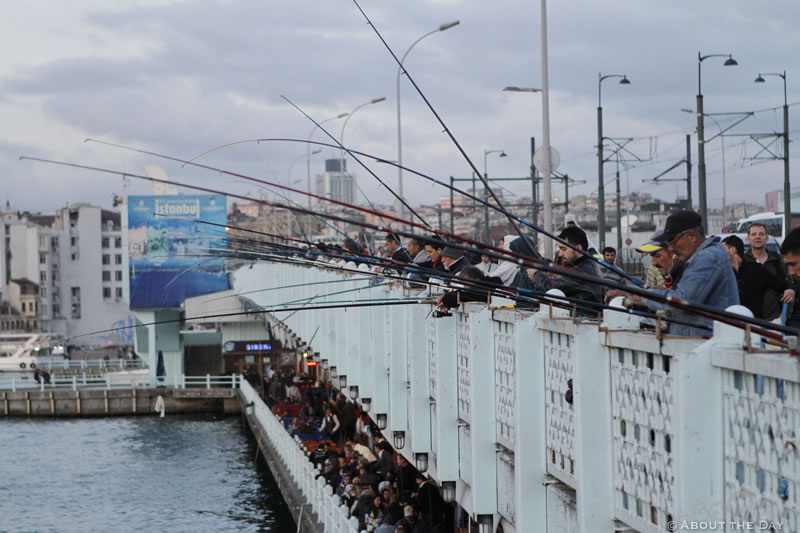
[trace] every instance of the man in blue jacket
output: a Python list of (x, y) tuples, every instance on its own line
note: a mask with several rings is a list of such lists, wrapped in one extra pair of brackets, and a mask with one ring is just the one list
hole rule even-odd
[[(687, 263), (679, 284), (676, 289), (650, 290), (654, 294), (687, 300), (691, 303), (702, 304), (723, 310), (730, 306), (739, 304), (738, 285), (725, 248), (721, 245), (718, 237), (706, 237), (703, 229), (701, 216), (694, 211), (683, 210), (671, 215), (667, 220), (663, 237), (668, 246), (668, 250)], [(697, 324), (697, 327), (673, 323), (670, 326), (670, 334), (681, 336), (711, 336), (712, 320), (691, 313), (679, 311), (667, 305), (645, 299), (644, 304), (652, 309), (670, 308), (670, 313), (672, 317)], [(637, 296), (632, 299), (637, 303), (642, 300)]]

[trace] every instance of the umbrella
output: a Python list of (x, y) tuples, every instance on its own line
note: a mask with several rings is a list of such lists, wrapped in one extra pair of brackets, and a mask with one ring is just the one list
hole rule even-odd
[(158, 353), (157, 365), (156, 374), (159, 382), (163, 382), (166, 374), (165, 370), (164, 359), (162, 350), (159, 350)]

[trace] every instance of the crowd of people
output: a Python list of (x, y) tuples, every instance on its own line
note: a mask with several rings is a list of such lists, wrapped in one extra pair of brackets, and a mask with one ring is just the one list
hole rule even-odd
[(437, 531), (452, 531), (456, 520), (453, 508), (445, 504), (436, 485), (393, 449), (380, 433), (367, 415), (359, 411), (357, 404), (333, 388), (316, 383), (304, 388), (304, 392), (299, 393), (298, 378), (293, 373), (267, 372), (261, 394), (274, 412), (284, 415), (284, 425), (289, 433), (305, 443), (310, 451), (309, 458), (349, 511), (359, 522), (359, 530), (381, 533), (433, 533)]
[[(800, 327), (800, 305), (794, 305), (797, 292), (796, 281), (787, 270), (782, 254), (767, 249), (767, 228), (756, 221), (749, 226), (746, 243), (734, 234), (723, 239), (705, 233), (700, 215), (692, 210), (681, 210), (668, 217), (665, 227), (654, 234), (638, 251), (653, 260), (644, 277), (644, 285), (654, 299), (640, 293), (629, 294), (632, 278), (616, 266), (616, 249), (607, 246), (599, 254), (590, 245), (586, 234), (579, 226), (567, 225), (558, 235), (557, 252), (550, 263), (562, 269), (555, 271), (547, 266), (530, 237), (507, 235), (500, 246), (510, 253), (506, 256), (444, 240), (438, 235), (408, 238), (404, 247), (399, 237), (389, 232), (375, 256), (369, 256), (357, 242), (339, 249), (348, 251), (351, 260), (365, 263), (377, 274), (406, 278), (408, 288), (423, 288), (432, 283), (445, 286), (446, 293), (438, 297), (437, 304), (444, 312), (466, 302), (488, 302), (491, 294), (514, 298), (518, 307), (532, 306), (540, 302), (543, 294), (550, 289), (558, 289), (564, 293), (566, 301), (584, 315), (596, 314), (614, 296), (627, 296), (624, 304), (655, 313), (662, 309), (671, 320), (666, 326), (670, 334), (684, 336), (708, 336), (711, 331), (711, 319), (690, 312), (677, 310), (663, 301), (670, 296), (722, 310), (734, 304), (744, 305), (758, 318)], [(519, 257), (531, 259), (539, 263), (521, 262)]]

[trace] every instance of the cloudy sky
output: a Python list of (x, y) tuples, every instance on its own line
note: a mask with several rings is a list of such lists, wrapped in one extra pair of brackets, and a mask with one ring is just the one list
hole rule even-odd
[[(1, 198), (21, 209), (44, 212), (71, 202), (88, 201), (107, 208), (124, 187), (118, 177), (17, 160), (24, 154), (143, 174), (145, 165), (159, 164), (172, 179), (244, 194), (258, 189), (222, 175), (83, 141), (91, 137), (189, 159), (217, 146), (249, 139), (280, 137), (307, 139), (314, 125), (278, 95), (285, 95), (316, 120), (331, 118), (379, 96), (387, 101), (364, 107), (346, 123), (346, 146), (393, 160), (397, 159), (396, 86), (397, 65), (351, 0), (72, 0), (5, 0), (0, 32), (0, 176), (4, 179)], [(760, 111), (728, 133), (769, 133), (781, 130), (782, 81), (773, 75), (763, 84), (752, 83), (759, 72), (787, 72), (790, 104), (800, 100), (798, 55), (800, 4), (791, 1), (697, 0), (576, 0), (548, 5), (551, 141), (561, 154), (560, 170), (585, 183), (571, 186), (572, 195), (597, 191), (596, 122), (598, 74), (626, 74), (633, 84), (625, 86), (612, 78), (602, 83), (605, 135), (635, 139), (626, 147), (642, 161), (622, 164), (623, 187), (670, 199), (686, 188), (682, 182), (659, 185), (643, 183), (685, 156), (685, 135), (694, 131), (695, 117), (680, 110), (696, 106), (698, 54), (732, 54), (740, 66), (723, 67), (724, 58), (702, 62), (706, 113)], [(398, 57), (420, 36), (449, 21), (460, 20), (459, 26), (426, 38), (409, 54), (406, 65), (416, 82), (479, 169), (484, 167), (484, 150), (505, 149), (509, 157), (488, 156), (488, 173), (496, 178), (528, 175), (530, 136), (542, 144), (541, 96), (500, 91), (507, 85), (541, 87), (540, 3), (520, 0), (417, 0), (395, 1), (361, 0), (361, 5)], [(412, 87), (402, 81), (403, 163), (440, 179), (470, 176), (471, 170)], [(305, 187), (306, 172), (303, 143), (240, 143), (201, 157), (200, 162), (267, 180)], [(763, 192), (782, 187), (782, 163), (751, 161), (760, 148), (746, 136), (725, 137), (728, 201), (763, 201)], [(719, 137), (707, 146), (709, 204), (719, 206), (722, 198), (722, 153)], [(448, 191), (406, 174), (405, 193), (412, 203), (429, 203)], [(376, 203), (391, 199), (366, 171), (349, 162), (364, 192)], [(365, 162), (393, 188), (398, 175), (389, 166)], [(339, 154), (328, 147), (311, 158), (312, 174), (321, 172), (324, 160)], [(792, 138), (800, 131), (800, 107), (792, 106)], [(148, 194), (150, 185), (133, 180), (128, 192)], [(722, 128), (732, 123), (735, 115), (715, 116)], [(338, 138), (343, 120), (325, 123)], [(529, 183), (507, 188), (529, 196)], [(606, 165), (607, 180), (612, 179), (616, 165)], [(707, 137), (718, 128), (708, 120)], [(692, 138), (692, 158), (696, 161), (696, 137)], [(318, 129), (313, 140), (326, 140)], [(669, 176), (684, 177), (682, 168)]]

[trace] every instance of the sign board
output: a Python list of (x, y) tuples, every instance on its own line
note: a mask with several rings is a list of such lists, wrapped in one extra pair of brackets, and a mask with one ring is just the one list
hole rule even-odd
[[(225, 258), (222, 253), (227, 247), (227, 237), (224, 228), (227, 221), (227, 209), (226, 198), (221, 195), (169, 195), (165, 196), (130, 196), (128, 204), (128, 232), (130, 267), (130, 309), (167, 308), (177, 308), (189, 297), (221, 291), (229, 288), (228, 277), (224, 270)], [(198, 221), (220, 224), (223, 228), (202, 223)], [(218, 257), (213, 254), (215, 250), (221, 251)]]

